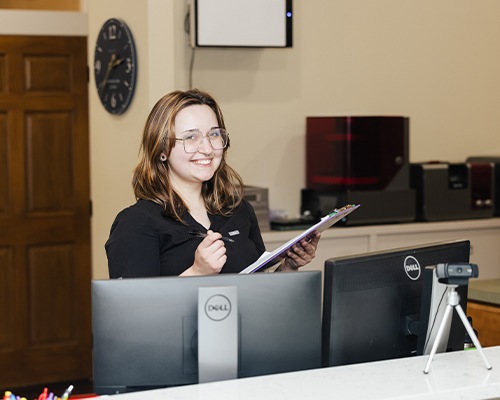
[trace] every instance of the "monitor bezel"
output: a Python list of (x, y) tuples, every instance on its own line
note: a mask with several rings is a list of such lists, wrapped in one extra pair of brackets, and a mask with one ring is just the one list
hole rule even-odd
[(226, 274), (198, 277), (166, 277), (92, 281), (94, 391), (99, 394), (110, 394), (198, 383), (198, 373), (196, 360), (198, 287), (233, 286), (237, 288), (239, 318), (239, 364), (238, 377), (247, 377), (321, 367), (321, 271), (305, 271), (296, 273), (254, 274)]

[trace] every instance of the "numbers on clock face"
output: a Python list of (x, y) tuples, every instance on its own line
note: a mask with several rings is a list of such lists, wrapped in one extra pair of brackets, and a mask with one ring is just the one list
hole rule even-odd
[(133, 96), (136, 82), (136, 71), (137, 67), (135, 47), (131, 33), (125, 23), (116, 19), (109, 19), (102, 27), (97, 38), (94, 56), (94, 73), (96, 86), (99, 97), (106, 110), (113, 114), (118, 115), (123, 113), (129, 106)]

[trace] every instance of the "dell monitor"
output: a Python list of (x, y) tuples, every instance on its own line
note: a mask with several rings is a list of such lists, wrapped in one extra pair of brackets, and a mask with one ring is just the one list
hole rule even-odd
[[(470, 248), (470, 241), (452, 241), (369, 253), (339, 258), (328, 259), (325, 264), (322, 334), (322, 366), (334, 366), (404, 357), (427, 353), (423, 350), (429, 346), (429, 335), (435, 335), (431, 328), (437, 329), (436, 316), (429, 313), (439, 309), (431, 295), (433, 291), (428, 287), (437, 281), (433, 276), (433, 267), (441, 263), (469, 262)], [(448, 339), (444, 351), (464, 349), (465, 329), (458, 316), (454, 314), (448, 334)], [(460, 286), (457, 290), (460, 295), (462, 309), (466, 310), (467, 286)]]
[(216, 287), (235, 287), (237, 294), (238, 326), (237, 377), (247, 377), (315, 368), (321, 367), (321, 271), (291, 273), (229, 274), (195, 277), (163, 277), (92, 281), (93, 363), (94, 391), (99, 394), (109, 394), (198, 383), (198, 351), (197, 322), (199, 288)]

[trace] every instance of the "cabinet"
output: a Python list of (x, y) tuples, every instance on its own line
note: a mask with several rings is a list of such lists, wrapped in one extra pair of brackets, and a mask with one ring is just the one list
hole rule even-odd
[(500, 345), (500, 306), (485, 304), (469, 300), (467, 304), (467, 315), (471, 317), (474, 329), (477, 331), (479, 341), (482, 347), (496, 346)]
[[(324, 262), (329, 258), (399, 248), (445, 241), (465, 239), (471, 241), (471, 262), (478, 264), (479, 272), (479, 279), (500, 278), (500, 218), (481, 219), (437, 222), (422, 222), (395, 224), (362, 226), (341, 226), (337, 225), (323, 232), (316, 254), (316, 258), (302, 270), (324, 270)], [(262, 234), (267, 250), (272, 251), (299, 233), (299, 231), (269, 231)]]

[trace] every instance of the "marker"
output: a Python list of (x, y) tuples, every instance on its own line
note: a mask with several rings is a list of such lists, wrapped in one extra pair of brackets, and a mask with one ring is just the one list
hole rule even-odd
[(67, 400), (73, 390), (74, 386), (73, 385), (69, 385), (67, 389), (65, 391), (61, 397), (61, 400)]
[(48, 395), (48, 389), (46, 386), (43, 390), (43, 392), (38, 396), (38, 400), (46, 400)]

